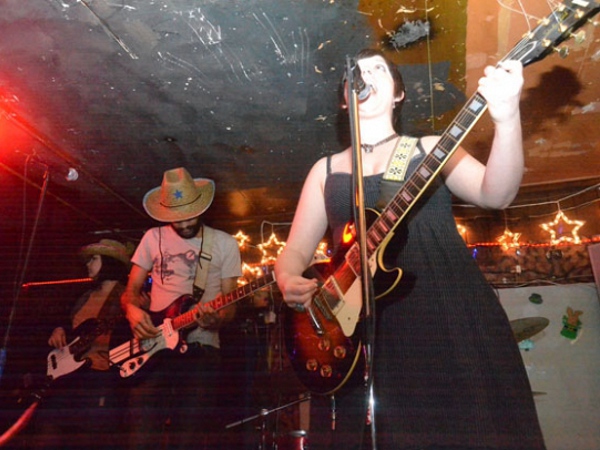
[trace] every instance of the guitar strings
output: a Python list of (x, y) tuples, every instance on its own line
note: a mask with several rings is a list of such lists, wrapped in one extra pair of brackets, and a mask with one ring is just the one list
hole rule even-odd
[[(426, 35), (427, 61), (429, 82), (430, 110), (430, 117), (431, 129), (435, 132), (435, 116), (434, 93), (434, 86), (432, 70), (431, 43), (430, 38), (430, 34), (429, 31)], [(425, 0), (425, 23), (429, 23), (429, 11), (428, 0)]]
[[(542, 19), (534, 15), (528, 13), (524, 5), (521, 0), (516, 0), (518, 1), (519, 9), (515, 8), (508, 4), (503, 0), (497, 0), (497, 2), (500, 6), (500, 7), (517, 14), (522, 16), (525, 20), (527, 28), (530, 32), (532, 28), (531, 25), (531, 21), (538, 22)], [(551, 11), (555, 8), (551, 5), (558, 2), (546, 0), (546, 4), (547, 3)]]
[[(141, 350), (141, 342), (149, 339), (141, 339), (133, 338), (116, 347), (111, 350), (111, 353), (114, 352), (112, 356), (109, 357), (109, 363), (113, 365), (118, 364), (111, 361), (114, 359), (119, 361), (122, 357), (128, 359), (134, 355)], [(163, 323), (157, 327), (160, 331), (159, 335), (154, 338), (148, 338), (151, 339), (155, 339), (162, 335), (163, 327)], [(133, 341), (133, 346), (131, 345)]]

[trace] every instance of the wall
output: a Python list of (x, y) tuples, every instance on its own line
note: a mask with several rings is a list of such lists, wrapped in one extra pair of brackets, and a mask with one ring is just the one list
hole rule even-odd
[[(595, 283), (551, 286), (538, 286), (504, 289), (499, 290), (500, 300), (511, 320), (527, 317), (545, 317), (551, 322), (543, 331), (520, 343), (521, 347), (532, 346), (529, 350), (522, 349), (522, 356), (528, 372), (543, 432), (548, 450), (600, 450), (600, 428), (597, 423), (600, 416), (600, 302)], [(561, 335), (567, 307), (584, 312), (578, 317), (582, 325), (574, 339), (569, 339)], [(541, 295), (542, 303), (537, 305), (528, 299), (534, 293)]]
[(581, 283), (593, 281), (593, 274), (587, 244), (577, 245), (541, 246), (522, 246), (504, 251), (498, 246), (470, 248), (489, 283), (501, 287), (514, 287), (523, 285), (548, 281), (552, 283)]

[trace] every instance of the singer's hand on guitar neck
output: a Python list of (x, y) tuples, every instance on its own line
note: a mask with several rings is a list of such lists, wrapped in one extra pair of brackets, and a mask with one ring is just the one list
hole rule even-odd
[(479, 79), (478, 84), (478, 91), (487, 100), (489, 113), (496, 124), (502, 124), (505, 122), (520, 122), (519, 108), (521, 91), (524, 83), (523, 74), (523, 65), (518, 61), (508, 60), (499, 63), (496, 67), (489, 66), (484, 69), (485, 76)]

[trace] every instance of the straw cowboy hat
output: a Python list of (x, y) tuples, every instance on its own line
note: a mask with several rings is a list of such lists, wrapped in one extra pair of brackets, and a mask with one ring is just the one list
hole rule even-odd
[(185, 168), (176, 168), (165, 172), (161, 186), (153, 189), (146, 193), (143, 200), (143, 205), (147, 213), (156, 220), (162, 222), (177, 222), (191, 219), (200, 215), (206, 211), (213, 201), (215, 190), (215, 181), (205, 178), (199, 178), (193, 179)]
[(130, 258), (133, 252), (133, 245), (129, 243), (126, 245), (115, 240), (107, 239), (103, 239), (96, 243), (90, 244), (81, 248), (79, 253), (83, 257), (88, 257), (94, 255), (101, 255), (108, 256), (120, 261), (126, 265), (130, 265)]

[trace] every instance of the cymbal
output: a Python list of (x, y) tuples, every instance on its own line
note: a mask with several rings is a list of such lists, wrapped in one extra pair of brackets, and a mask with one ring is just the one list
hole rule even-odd
[(528, 339), (543, 330), (548, 326), (549, 322), (548, 318), (540, 317), (528, 317), (519, 319), (511, 320), (510, 323), (513, 333), (518, 343), (519, 342)]

